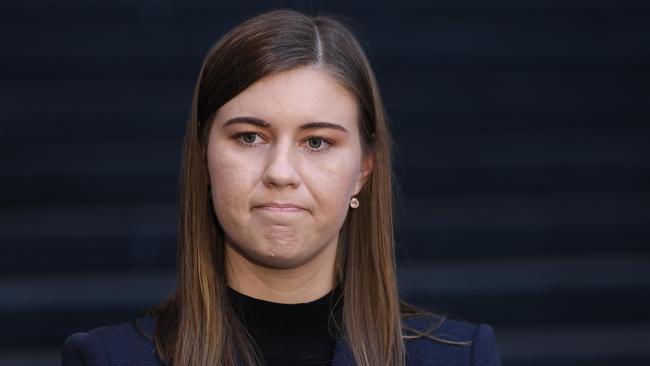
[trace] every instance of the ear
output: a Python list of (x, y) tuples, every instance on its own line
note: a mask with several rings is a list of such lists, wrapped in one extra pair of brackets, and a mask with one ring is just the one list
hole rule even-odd
[(354, 189), (354, 196), (358, 195), (367, 181), (369, 177), (372, 172), (374, 163), (374, 154), (368, 153), (363, 157), (362, 164), (362, 170), (357, 179)]

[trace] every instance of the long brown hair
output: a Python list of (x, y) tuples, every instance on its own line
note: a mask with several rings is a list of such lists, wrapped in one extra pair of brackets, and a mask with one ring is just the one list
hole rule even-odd
[[(361, 46), (343, 22), (330, 15), (309, 16), (294, 10), (281, 9), (264, 13), (243, 22), (224, 35), (209, 51), (200, 70), (193, 97), (191, 112), (185, 135), (180, 197), (180, 217), (178, 231), (178, 275), (176, 292), (151, 310), (156, 320), (155, 343), (160, 358), (172, 365), (210, 365), (260, 364), (260, 358), (251, 338), (237, 317), (228, 297), (224, 258), (225, 254), (223, 232), (209, 198), (206, 150), (208, 132), (215, 113), (223, 105), (259, 79), (270, 74), (305, 66), (319, 67), (331, 74), (356, 97), (359, 110), (359, 129), (364, 153), (371, 153), (374, 161), (372, 173), (357, 197), (362, 204), (357, 209), (349, 211), (340, 233), (336, 264), (336, 285), (341, 288), (342, 318), (342, 333), (360, 366), (405, 364), (405, 339), (426, 334), (403, 326), (401, 317), (425, 313), (400, 301), (397, 287), (393, 227), (393, 198), (391, 156), (391, 137), (377, 82)], [(411, 335), (402, 334), (404, 330), (412, 330)]]

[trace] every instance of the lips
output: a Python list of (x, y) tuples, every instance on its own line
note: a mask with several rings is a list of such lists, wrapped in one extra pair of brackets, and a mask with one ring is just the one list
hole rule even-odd
[(265, 204), (259, 205), (254, 208), (266, 209), (265, 210), (281, 212), (299, 212), (307, 210), (299, 205), (288, 203), (277, 203), (273, 202)]

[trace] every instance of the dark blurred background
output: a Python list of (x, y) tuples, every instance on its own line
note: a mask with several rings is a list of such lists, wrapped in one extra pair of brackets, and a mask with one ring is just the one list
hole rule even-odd
[(280, 6), (311, 12), (324, 11), (346, 15), (367, 52), (379, 81), (397, 144), (396, 171), (402, 190), (397, 232), (401, 290), (404, 298), (459, 319), (493, 325), (504, 365), (649, 365), (650, 361), (650, 9), (646, 1), (496, 1), (464, 0), (390, 2), (298, 1), (219, 2), (211, 1), (7, 0), (0, 6), (0, 163), (0, 365), (58, 365), (61, 343), (73, 332), (134, 319), (138, 311), (158, 302), (174, 285), (177, 196), (182, 139), (196, 77), (208, 48), (230, 28), (251, 15)]

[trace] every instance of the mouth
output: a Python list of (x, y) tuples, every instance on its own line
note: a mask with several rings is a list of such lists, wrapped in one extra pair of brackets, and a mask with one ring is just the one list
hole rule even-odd
[(267, 204), (260, 205), (253, 207), (255, 208), (264, 210), (272, 212), (303, 212), (307, 210), (300, 206), (294, 204), (284, 203), (269, 203)]

